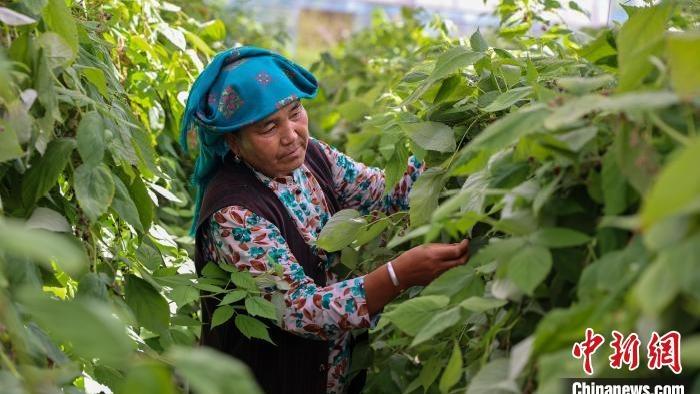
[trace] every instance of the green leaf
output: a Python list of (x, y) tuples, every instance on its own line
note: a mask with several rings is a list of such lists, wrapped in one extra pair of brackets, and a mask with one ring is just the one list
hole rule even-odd
[(531, 295), (535, 289), (546, 277), (550, 271), (552, 264), (552, 258), (549, 250), (540, 246), (529, 245), (514, 255), (507, 263), (507, 278), (527, 294)]
[(255, 394), (263, 393), (250, 370), (246, 364), (230, 356), (209, 347), (194, 347), (172, 346), (165, 355), (166, 359), (171, 360), (178, 374), (185, 378), (193, 390), (198, 393), (215, 394), (244, 393)]
[(619, 83), (618, 90), (623, 91), (629, 91), (641, 85), (645, 77), (654, 68), (649, 58), (661, 50), (663, 43), (663, 34), (666, 29), (666, 23), (671, 10), (671, 2), (663, 2), (656, 6), (639, 9), (623, 24), (617, 36), (617, 41), (619, 76)]
[(470, 42), (471, 48), (475, 51), (482, 52), (486, 51), (489, 47), (488, 44), (480, 33), (480, 31), (478, 27), (477, 29), (470, 37)]
[(642, 226), (647, 229), (664, 218), (687, 211), (691, 209), (697, 210), (700, 193), (700, 179), (696, 176), (688, 176), (694, 174), (700, 166), (700, 138), (696, 138), (674, 155), (668, 163), (664, 166), (655, 182), (645, 197), (641, 211)]
[(174, 379), (169, 367), (162, 363), (158, 363), (152, 360), (144, 360), (132, 364), (129, 369), (124, 380), (120, 381), (115, 394), (147, 394), (157, 392), (160, 394), (175, 394), (174, 385), (173, 386)]
[(468, 293), (463, 296), (479, 295), (483, 294), (484, 285), (480, 278), (474, 274), (474, 268), (470, 265), (461, 265), (445, 271), (421, 291), (421, 296), (435, 295), (451, 297), (468, 289)]
[(158, 291), (149, 283), (143, 279), (130, 274), (126, 275), (125, 296), (125, 302), (131, 309), (140, 325), (156, 333), (159, 333), (168, 329), (169, 323), (169, 310), (168, 303)]
[(449, 302), (449, 297), (438, 295), (416, 297), (400, 304), (389, 312), (383, 313), (384, 317), (390, 321), (400, 329), (411, 336), (415, 336), (423, 326), (430, 321), (435, 313), (446, 306)]
[(463, 46), (459, 46), (450, 49), (440, 55), (432, 72), (429, 78), (435, 81), (446, 77), (461, 68), (465, 67), (474, 63), (483, 57), (485, 55), (480, 52), (473, 52), (468, 48)]
[(604, 96), (593, 94), (592, 94), (579, 97), (569, 100), (563, 105), (559, 107), (544, 120), (544, 125), (547, 129), (554, 130), (567, 126), (573, 123), (583, 116), (600, 108), (600, 102), (604, 100)]
[(410, 219), (412, 227), (416, 227), (428, 222), (432, 213), (438, 207), (438, 202), (439, 194), (447, 180), (446, 171), (437, 167), (431, 167), (424, 171), (413, 185), (409, 193)]
[(456, 144), (452, 128), (442, 123), (438, 122), (426, 121), (427, 122), (407, 123), (402, 123), (401, 127), (409, 138), (420, 147), (427, 150), (442, 152), (452, 152), (456, 149)]
[(2, 218), (0, 222), (0, 250), (10, 255), (17, 256), (26, 256), (49, 270), (54, 270), (51, 263), (55, 261), (62, 270), (75, 277), (87, 269), (87, 256), (78, 242), (72, 242), (68, 236), (47, 231), (27, 228), (25, 224), (15, 220)]
[(59, 176), (63, 171), (70, 158), (72, 150), (76, 147), (76, 143), (74, 139), (60, 138), (51, 141), (42, 157), (36, 157), (32, 160), (30, 169), (26, 172), (22, 182), (22, 199), (26, 207), (31, 206), (49, 191), (57, 183)]
[[(378, 236), (389, 226), (390, 222), (389, 220), (378, 220), (368, 226), (364, 227), (358, 234), (355, 241), (356, 245), (360, 246), (365, 244), (376, 238)], [(381, 216), (380, 218), (386, 216)]]
[(130, 195), (138, 210), (140, 220), (144, 229), (149, 229), (155, 216), (154, 203), (150, 196), (146, 187), (146, 186), (140, 176), (135, 176), (129, 187)]
[(9, 127), (9, 125), (3, 125), (0, 120), (0, 163), (20, 157), (23, 155), (23, 151), (18, 141), (16, 133), (13, 128)]
[(549, 248), (561, 248), (581, 245), (590, 241), (590, 237), (587, 235), (578, 231), (567, 228), (546, 227), (548, 228), (541, 228), (531, 235), (530, 240), (535, 244)]
[(241, 300), (245, 298), (248, 293), (244, 290), (233, 290), (233, 291), (226, 293), (219, 305), (226, 305), (234, 303)]
[(238, 288), (253, 291), (258, 291), (259, 289), (253, 277), (249, 271), (235, 271), (230, 274), (231, 279)]
[(183, 52), (186, 48), (186, 40), (183, 33), (177, 28), (172, 27), (166, 23), (162, 23), (157, 26), (157, 31), (161, 34), (176, 47)]
[(424, 364), (419, 375), (418, 379), (424, 389), (424, 392), (427, 392), (428, 388), (433, 384), (439, 375), (442, 369), (444, 362), (436, 353)]
[(463, 368), (463, 359), (461, 349), (456, 341), (453, 346), (453, 350), (448, 362), (442, 375), (439, 382), (439, 388), (441, 393), (446, 393), (456, 384), (460, 381), (463, 373), (462, 366)]
[(493, 360), (483, 366), (473, 378), (466, 392), (468, 394), (515, 394), (520, 392), (519, 388), (515, 381), (510, 380), (508, 376), (509, 368), (509, 360), (504, 358)]
[(111, 179), (114, 181), (115, 193), (111, 206), (116, 211), (120, 218), (122, 218), (134, 227), (137, 231), (141, 232), (145, 231), (140, 220), (139, 213), (135, 203), (131, 198), (128, 190), (126, 186), (119, 177), (115, 176)]
[(466, 310), (479, 313), (487, 311), (493, 309), (500, 308), (508, 302), (506, 300), (478, 297), (470, 297), (459, 304), (460, 307)]
[(183, 306), (199, 300), (200, 296), (198, 289), (192, 286), (177, 286), (173, 288), (170, 294), (170, 298), (173, 300), (180, 309)]
[(254, 316), (258, 316), (271, 319), (276, 320), (277, 317), (274, 304), (260, 296), (253, 296), (245, 299), (245, 305), (246, 309), (250, 315)]
[(614, 77), (608, 74), (603, 74), (592, 77), (562, 77), (557, 79), (557, 85), (571, 93), (578, 95), (589, 93), (604, 87), (611, 85), (614, 81)]
[(548, 109), (541, 105), (536, 105), (522, 108), (515, 112), (511, 113), (491, 124), (472, 140), (472, 142), (466, 146), (466, 151), (473, 151), (477, 152), (484, 149), (491, 150), (501, 149), (514, 143), (521, 137), (532, 133), (541, 131), (544, 120), (549, 113)]
[(96, 222), (102, 214), (106, 212), (108, 208), (111, 204), (115, 193), (115, 184), (111, 173), (104, 165), (94, 166), (86, 164), (82, 164), (75, 170), (74, 177), (74, 183), (75, 193), (79, 204), (91, 222)]
[(610, 149), (603, 158), (601, 175), (603, 196), (604, 200), (604, 213), (607, 215), (617, 215), (625, 211), (627, 207), (627, 186), (625, 178), (618, 166), (614, 151)]
[(503, 110), (509, 108), (516, 103), (521, 100), (522, 100), (531, 95), (532, 89), (529, 85), (524, 87), (515, 88), (498, 95), (495, 100), (485, 107), (482, 111), (489, 112), (494, 112)]
[(668, 35), (666, 42), (666, 54), (669, 64), (672, 85), (679, 95), (688, 99), (695, 97), (700, 96), (700, 74), (696, 71), (700, 70), (700, 59), (697, 55), (700, 51), (700, 33), (694, 32), (686, 32), (684, 33), (675, 33)]
[(103, 71), (101, 69), (94, 67), (85, 67), (81, 69), (82, 75), (93, 85), (104, 98), (108, 98), (109, 95), (107, 85), (106, 78)]
[(353, 209), (343, 209), (332, 216), (322, 229), (317, 241), (317, 246), (327, 251), (332, 252), (340, 250), (351, 243), (366, 224), (366, 220), (361, 217), (359, 212)]
[(436, 313), (431, 318), (418, 332), (410, 346), (413, 347), (434, 338), (438, 334), (460, 322), (462, 319), (462, 314), (459, 308), (455, 307), (447, 310)]
[(267, 329), (266, 325), (257, 319), (243, 314), (238, 314), (235, 319), (235, 324), (242, 334), (248, 338), (253, 338), (262, 339), (266, 341), (274, 344), (270, 338)]
[(215, 19), (202, 24), (201, 28), (198, 32), (201, 36), (209, 40), (216, 41), (221, 41), (225, 39), (226, 35), (226, 27), (224, 23), (219, 19)]
[(48, 0), (48, 2), (42, 13), (44, 23), (48, 26), (48, 28), (62, 37), (71, 49), (73, 53), (73, 57), (77, 55), (79, 42), (77, 26), (69, 8), (64, 0)]
[(87, 359), (100, 358), (100, 364), (114, 366), (124, 366), (134, 348), (133, 343), (128, 337), (124, 325), (114, 316), (109, 304), (96, 301), (95, 299), (86, 299), (66, 301), (51, 299), (40, 292), (25, 288), (18, 296), (27, 311), (38, 324), (52, 337), (61, 343), (71, 346), (72, 352)]
[(5, 7), (0, 7), (0, 22), (1, 22), (9, 26), (20, 26), (37, 23), (35, 22), (37, 21), (25, 15)]
[(212, 322), (211, 320), (210, 330), (228, 321), (234, 314), (234, 308), (229, 305), (224, 305), (216, 308), (212, 316)]

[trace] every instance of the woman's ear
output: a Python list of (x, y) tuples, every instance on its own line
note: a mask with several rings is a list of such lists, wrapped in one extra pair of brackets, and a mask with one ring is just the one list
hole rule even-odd
[(226, 142), (231, 150), (235, 155), (240, 156), (240, 145), (239, 136), (237, 136), (233, 133), (228, 133), (224, 135)]

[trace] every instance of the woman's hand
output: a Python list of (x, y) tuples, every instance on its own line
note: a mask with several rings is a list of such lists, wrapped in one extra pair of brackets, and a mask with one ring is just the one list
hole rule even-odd
[(399, 255), (392, 263), (394, 270), (399, 282), (399, 288), (392, 284), (386, 264), (365, 275), (366, 300), (369, 314), (373, 315), (380, 311), (386, 304), (399, 295), (401, 290), (418, 285), (426, 285), (445, 271), (457, 265), (463, 264), (468, 260), (469, 240), (454, 244), (428, 244), (415, 247)]
[(451, 268), (465, 263), (468, 258), (469, 243), (466, 239), (461, 242), (453, 244), (426, 244), (415, 247), (403, 253), (392, 262), (397, 278), (402, 289), (417, 285), (424, 286), (428, 284), (445, 271)]

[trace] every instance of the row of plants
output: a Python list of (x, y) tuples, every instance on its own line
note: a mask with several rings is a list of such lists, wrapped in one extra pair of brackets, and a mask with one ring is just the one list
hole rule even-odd
[(213, 54), (231, 45), (250, 44), (283, 50), (284, 36), (270, 37), (270, 30), (239, 10), (230, 14), (222, 4), (203, 5), (149, 0), (26, 0), (0, 3), (0, 285), (0, 392), (68, 392), (163, 393), (195, 391), (203, 393), (260, 392), (249, 370), (241, 362), (207, 348), (196, 348), (200, 328), (199, 291), (214, 286), (205, 279), (197, 280), (191, 258), (194, 241), (187, 235), (192, 215), (192, 201), (188, 181), (193, 157), (184, 156), (179, 146), (179, 123), (190, 85)]
[[(371, 351), (356, 350), (353, 367), (370, 367), (367, 392), (412, 393), (559, 392), (562, 377), (585, 376), (581, 360), (572, 356), (572, 344), (582, 340), (588, 327), (608, 340), (593, 360), (594, 377), (675, 376), (667, 367), (655, 371), (646, 367), (646, 347), (652, 332), (678, 331), (682, 336), (682, 375), (698, 386), (700, 307), (700, 221), (700, 138), (697, 127), (700, 111), (699, 7), (694, 2), (664, 1), (642, 7), (624, 7), (629, 19), (621, 25), (575, 31), (552, 21), (551, 14), (567, 9), (582, 12), (575, 3), (509, 0), (498, 3), (499, 28), (490, 34), (458, 38), (426, 32), (427, 28), (407, 13), (401, 23), (378, 23), (314, 65), (326, 92), (310, 110), (316, 134), (324, 136), (358, 159), (385, 168), (388, 191), (399, 178), (411, 153), (426, 161), (428, 168), (410, 192), (410, 212), (364, 217), (351, 209), (336, 214), (322, 232), (317, 244), (327, 250), (341, 251), (345, 273), (354, 274), (370, 270), (406, 248), (427, 242), (453, 242), (469, 236), (472, 253), (469, 264), (450, 270), (425, 288), (414, 288), (385, 308), (378, 326), (371, 331)], [(641, 337), (641, 367), (633, 371), (608, 367), (612, 330)]]

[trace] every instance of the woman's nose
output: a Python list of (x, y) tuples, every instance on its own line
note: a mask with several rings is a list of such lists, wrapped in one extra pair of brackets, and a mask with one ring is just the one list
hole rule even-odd
[(294, 122), (287, 120), (284, 124), (281, 139), (282, 144), (287, 145), (294, 143), (298, 137), (298, 134), (296, 130), (296, 126)]

